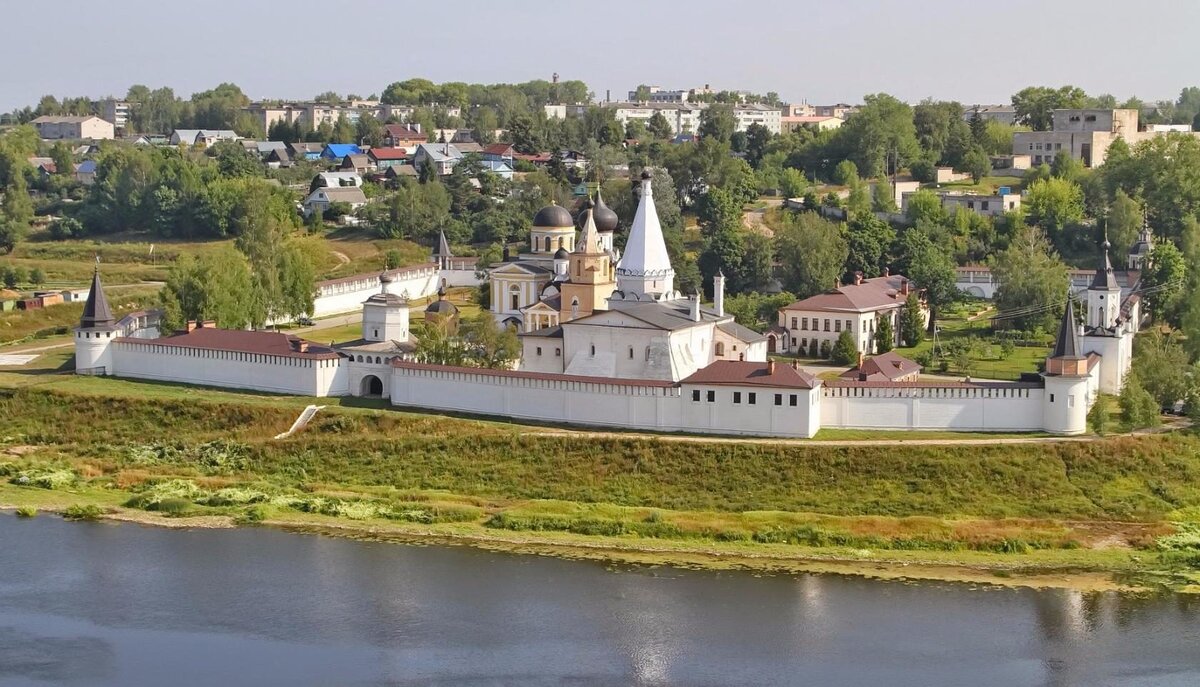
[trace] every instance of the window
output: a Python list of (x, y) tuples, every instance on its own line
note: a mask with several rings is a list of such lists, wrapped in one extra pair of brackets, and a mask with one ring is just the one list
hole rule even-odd
[(651, 349), (648, 345), (645, 349), (645, 361), (648, 362), (650, 361), (651, 351)]
[(724, 342), (717, 342), (715, 348), (715, 356), (724, 356)]
[(840, 332), (842, 328), (842, 326), (841, 328), (842, 322), (839, 320), (835, 320), (834, 323), (834, 331), (836, 332)]
[(733, 403), (736, 404), (740, 404), (741, 402), (741, 396), (742, 396), (741, 392), (734, 392), (733, 395)]
[(552, 244), (551, 241), (551, 237), (547, 236), (544, 243), (546, 252), (550, 252)]
[(1090, 122), (1095, 122), (1097, 119), (1096, 115), (1086, 115), (1085, 117), (1085, 121)]
[(1073, 395), (1068, 395), (1068, 403), (1067, 401), (1068, 408), (1073, 408), (1075, 405), (1075, 396)]
[(692, 402), (699, 402), (701, 399), (701, 393), (698, 389), (692, 391)]
[(807, 349), (808, 345), (808, 339), (806, 338), (802, 338), (800, 343), (800, 347), (804, 349)]
[[(797, 318), (792, 316), (791, 321), (791, 329), (797, 329)], [(805, 318), (805, 326), (807, 323), (807, 318)]]
[(536, 354), (537, 356), (541, 356), (542, 354), (542, 349), (540, 346), (536, 348)]
[(1053, 393), (1051, 393), (1049, 397), (1050, 402), (1053, 403), (1055, 402), (1055, 397)]
[(796, 407), (798, 398), (796, 394), (789, 394), (789, 406)]
[(748, 392), (748, 404), (752, 405), (756, 405), (756, 392)]
[(634, 357), (634, 350), (632, 346), (631, 345), (628, 349), (628, 358), (632, 360)]
[(981, 201), (981, 208), (984, 212), (989, 210), (989, 201)]
[(830, 330), (830, 320), (828, 319), (824, 319), (824, 331), (829, 332)]
[(594, 357), (596, 352), (596, 350), (594, 345), (593, 343), (590, 347), (590, 355)]
[(975, 205), (974, 201), (967, 201), (967, 208), (971, 210), (975, 209)]
[(378, 329), (375, 329), (374, 328), (373, 333), (374, 338), (379, 338)]
[(848, 332), (852, 330), (852, 325), (851, 320), (847, 319), (846, 321), (845, 319), (845, 328)]
[(1062, 144), (1060, 143), (1056, 143), (1055, 146), (1055, 150), (1061, 150), (1062, 148)]
[(774, 406), (782, 406), (783, 400), (783, 395), (777, 392), (774, 396)]
[(862, 323), (862, 329), (863, 333), (867, 333), (868, 331), (869, 321), (865, 320)]
[(715, 402), (715, 391), (711, 390), (707, 391), (707, 402), (711, 402), (709, 403)]
[[(809, 318), (805, 317), (801, 319), (801, 325), (800, 330), (808, 330), (808, 319)], [(793, 317), (793, 328), (795, 328), (795, 320)], [(814, 322), (815, 325), (815, 319)]]
[(555, 349), (555, 353), (556, 357), (561, 357), (561, 348), (557, 347)]

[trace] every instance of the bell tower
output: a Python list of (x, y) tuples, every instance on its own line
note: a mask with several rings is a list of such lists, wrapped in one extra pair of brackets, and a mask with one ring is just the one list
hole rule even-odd
[(586, 211), (583, 231), (574, 251), (569, 255), (568, 280), (561, 285), (560, 321), (566, 321), (589, 315), (596, 310), (606, 309), (606, 302), (616, 287), (611, 262), (612, 256), (603, 246), (593, 216), (593, 209), (589, 207)]
[(1088, 329), (1111, 329), (1116, 326), (1120, 313), (1121, 289), (1115, 277), (1109, 256), (1109, 249), (1111, 245), (1106, 238), (1101, 245), (1102, 253), (1095, 276), (1087, 292), (1087, 313), (1086, 320)]

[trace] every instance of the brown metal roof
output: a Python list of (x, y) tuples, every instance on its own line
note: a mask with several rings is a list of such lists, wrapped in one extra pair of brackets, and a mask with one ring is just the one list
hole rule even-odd
[(920, 373), (922, 368), (919, 364), (892, 351), (890, 351), (864, 360), (861, 366), (849, 369), (838, 376), (842, 379), (866, 381), (880, 380), (891, 381), (907, 376)]
[(886, 307), (903, 305), (906, 296), (901, 293), (904, 283), (909, 280), (902, 275), (892, 275), (862, 280), (860, 284), (843, 285), (836, 289), (801, 300), (786, 306), (785, 310), (853, 312), (874, 310)]
[(749, 385), (788, 388), (813, 389), (820, 383), (815, 377), (804, 371), (783, 363), (771, 362), (717, 361), (697, 371), (688, 377), (682, 380), (681, 384), (736, 385)]
[(1011, 388), (1023, 389), (1042, 388), (1042, 384), (1037, 382), (967, 381), (923, 380), (909, 381), (864, 381), (841, 379), (831, 379), (824, 382), (826, 387), (833, 388), (932, 388), (965, 389), (970, 388), (989, 389)]
[(573, 382), (612, 385), (665, 388), (675, 387), (675, 383), (670, 381), (587, 376), (482, 368), (439, 365), (395, 360), (392, 364), (394, 368), (428, 371), (473, 374), (486, 376), (525, 379)]
[(121, 337), (114, 340), (120, 343), (132, 343), (194, 349), (235, 352), (314, 360), (338, 359), (340, 355), (330, 347), (314, 343), (283, 332), (235, 330), (212, 327), (200, 327), (188, 332), (179, 332), (170, 336), (152, 339)]

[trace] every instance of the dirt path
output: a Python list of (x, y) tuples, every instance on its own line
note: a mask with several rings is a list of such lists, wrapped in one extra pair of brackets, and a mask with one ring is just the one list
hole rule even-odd
[(328, 251), (338, 260), (339, 264), (333, 268), (333, 272), (337, 270), (351, 262), (351, 258), (344, 253), (334, 250)]

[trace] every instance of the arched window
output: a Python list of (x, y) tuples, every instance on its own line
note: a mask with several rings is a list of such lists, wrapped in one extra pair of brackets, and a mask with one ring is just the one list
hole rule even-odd
[(724, 356), (724, 342), (717, 342), (715, 349), (715, 356)]
[(577, 297), (573, 297), (571, 305), (571, 311), (572, 319), (578, 317), (579, 311), (579, 301)]
[(593, 343), (590, 347), (590, 355), (594, 357), (595, 355), (596, 350), (594, 345)]
[(558, 248), (564, 248), (565, 246), (565, 238), (560, 236), (558, 239)]
[(631, 346), (629, 346), (628, 351), (628, 356), (631, 361), (634, 357), (634, 348)]
[(650, 346), (646, 346), (645, 351), (645, 361), (649, 362), (650, 360), (651, 354), (651, 350)]
[(363, 357), (362, 355), (358, 355), (356, 359), (356, 362), (363, 362)]
[(546, 252), (550, 252), (552, 244), (551, 241), (551, 237), (547, 236), (544, 242)]
[(520, 306), (520, 288), (518, 284), (514, 284), (509, 287), (511, 310), (519, 310)]

